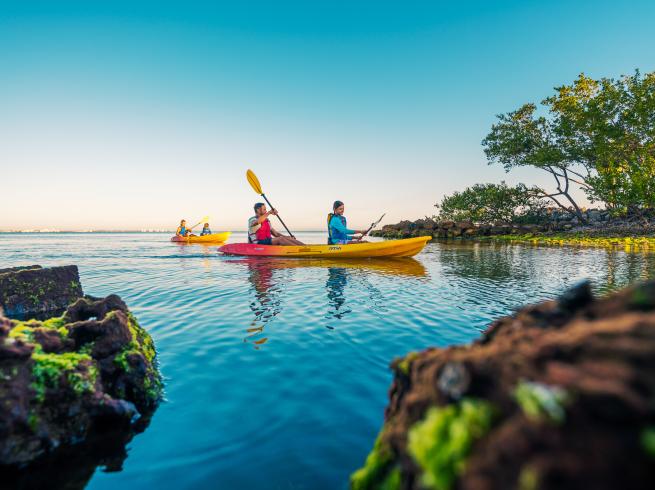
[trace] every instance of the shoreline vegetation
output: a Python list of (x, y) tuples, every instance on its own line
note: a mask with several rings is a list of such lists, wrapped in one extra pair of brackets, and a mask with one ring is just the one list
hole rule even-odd
[[(403, 221), (395, 225), (387, 225), (372, 235), (387, 238), (402, 238), (429, 234), (436, 239), (463, 238), (541, 245), (570, 245), (653, 249), (655, 243), (655, 71), (642, 75), (638, 70), (633, 75), (595, 80), (582, 74), (571, 84), (556, 87), (553, 95), (542, 100), (540, 109), (533, 103), (526, 103), (516, 110), (499, 115), (482, 143), (489, 165), (501, 164), (506, 172), (525, 167), (548, 173), (553, 179), (553, 190), (522, 184), (509, 186), (505, 182), (478, 184), (446, 196), (436, 205), (437, 214), (413, 222)], [(602, 207), (587, 210), (578, 204), (574, 195), (576, 189), (585, 194), (590, 203), (600, 203)]]

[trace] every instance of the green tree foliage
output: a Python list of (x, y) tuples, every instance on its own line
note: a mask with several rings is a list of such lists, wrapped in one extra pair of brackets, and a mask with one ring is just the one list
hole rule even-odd
[(616, 210), (655, 208), (655, 72), (643, 75), (637, 71), (634, 75), (619, 78), (594, 80), (582, 74), (571, 84), (556, 88), (556, 94), (542, 101), (543, 114), (539, 114), (535, 104), (529, 103), (515, 111), (498, 116), (498, 120), (482, 143), (489, 162), (502, 164), (507, 171), (519, 166), (530, 166), (549, 172), (554, 178), (556, 191), (542, 194), (563, 208), (571, 207), (582, 218), (579, 207), (570, 193), (572, 184), (577, 184), (584, 190), (590, 200), (604, 202), (608, 208)]
[(478, 223), (490, 223), (498, 221), (521, 223), (536, 222), (543, 218), (545, 210), (545, 203), (538, 195), (544, 192), (539, 188), (529, 188), (522, 184), (512, 187), (503, 182), (499, 184), (477, 184), (460, 192), (456, 192), (443, 198), (440, 204), (435, 205), (439, 210), (438, 218), (456, 221), (472, 221)]

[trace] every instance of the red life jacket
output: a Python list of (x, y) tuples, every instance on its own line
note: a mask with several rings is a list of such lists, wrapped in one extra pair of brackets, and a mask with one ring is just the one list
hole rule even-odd
[(263, 223), (262, 221), (260, 228), (257, 230), (256, 235), (257, 240), (266, 240), (272, 238), (270, 221), (267, 218)]

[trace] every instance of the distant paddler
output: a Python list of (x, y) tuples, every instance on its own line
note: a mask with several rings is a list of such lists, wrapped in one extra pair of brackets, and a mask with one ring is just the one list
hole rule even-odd
[(205, 216), (197, 223), (190, 227), (186, 227), (186, 220), (182, 219), (179, 226), (176, 231), (176, 236), (179, 237), (186, 238), (190, 237), (194, 237), (197, 235), (192, 234), (192, 230), (204, 222), (207, 229), (209, 229), (208, 226), (209, 216)]
[(200, 234), (200, 236), (211, 235), (212, 233), (208, 223), (204, 223), (203, 229), (202, 230)]
[(176, 231), (176, 236), (186, 238), (196, 236), (191, 233), (192, 229), (193, 228), (187, 228), (186, 225), (186, 220), (182, 219)]

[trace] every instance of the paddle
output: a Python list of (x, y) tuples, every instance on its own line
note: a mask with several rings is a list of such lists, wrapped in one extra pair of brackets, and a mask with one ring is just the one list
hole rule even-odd
[(366, 236), (372, 230), (379, 224), (386, 214), (385, 212), (377, 221), (371, 224), (371, 225), (361, 237), (360, 240)]
[(209, 216), (206, 216), (202, 218), (203, 219), (188, 229), (191, 230), (197, 226), (203, 223), (208, 222), (210, 218)]
[[(263, 192), (261, 185), (257, 177), (252, 170), (248, 169), (246, 174), (248, 182), (256, 193), (262, 196), (270, 208), (274, 210), (274, 208)], [(281, 223), (292, 238), (296, 238), (290, 231), (282, 219), (278, 214), (277, 216)]]

